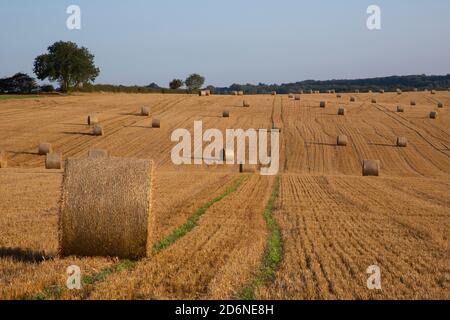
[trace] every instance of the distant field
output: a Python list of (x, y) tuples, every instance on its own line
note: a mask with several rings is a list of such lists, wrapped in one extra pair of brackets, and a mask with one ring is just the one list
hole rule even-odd
[[(153, 245), (168, 237), (206, 204), (226, 193), (240, 175), (236, 166), (173, 166), (171, 159), (171, 133), (178, 128), (185, 128), (192, 132), (194, 121), (203, 120), (203, 129), (250, 128), (270, 128), (273, 122), (280, 129), (280, 193), (274, 204), (273, 217), (280, 230), (282, 245), (282, 259), (272, 280), (255, 289), (255, 298), (263, 299), (450, 299), (450, 92), (409, 92), (398, 95), (394, 93), (344, 94), (339, 98), (334, 94), (304, 94), (298, 102), (283, 95), (227, 96), (200, 97), (186, 94), (88, 94), (58, 97), (46, 96), (0, 96), (0, 100), (8, 99), (0, 105), (0, 149), (8, 154), (8, 168), (0, 170), (0, 299), (117, 299), (224, 299), (233, 298), (258, 275), (267, 247), (268, 229), (263, 216), (275, 179), (252, 174), (234, 191), (204, 210), (196, 225), (169, 246), (149, 257), (132, 263), (111, 258), (59, 257), (57, 253), (58, 233), (58, 205), (63, 171), (44, 169), (44, 157), (36, 154), (39, 142), (49, 142), (66, 157), (84, 157), (91, 148), (107, 149), (113, 156), (153, 159), (156, 165), (154, 207)], [(82, 292), (63, 290), (67, 276), (65, 270), (71, 264), (79, 265), (84, 276)], [(367, 267), (378, 264), (382, 273), (382, 291), (367, 290)], [(381, 160), (381, 177), (361, 177), (361, 162), (364, 158)], [(85, 119), (94, 113), (106, 129), (103, 137), (93, 137)], [(347, 135), (350, 141), (346, 147), (336, 147), (336, 137), (339, 133)], [(409, 139), (407, 148), (397, 148), (395, 139), (400, 136)], [(142, 105), (151, 108), (151, 118), (138, 116)], [(160, 130), (151, 127), (152, 117), (162, 120)], [(338, 107), (346, 107), (345, 116), (337, 116)], [(439, 111), (438, 119), (428, 118), (431, 111)], [(250, 108), (242, 108), (243, 98), (250, 103)], [(224, 110), (230, 111), (230, 118), (221, 118)], [(404, 107), (404, 113), (396, 112), (398, 104)], [(320, 101), (328, 101), (326, 108), (320, 108)], [(437, 102), (442, 102), (445, 107), (437, 109)], [(34, 100), (14, 101), (40, 97)]]

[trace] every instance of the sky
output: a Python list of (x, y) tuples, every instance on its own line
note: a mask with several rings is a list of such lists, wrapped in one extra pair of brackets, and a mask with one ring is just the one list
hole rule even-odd
[[(225, 1), (211, 0), (121, 0), (0, 0), (0, 78), (19, 72), (32, 73), (34, 57), (46, 52), (47, 47), (59, 40), (72, 41), (89, 49), (95, 56), (95, 62), (101, 72), (95, 83), (145, 85), (155, 82), (162, 86), (168, 86), (169, 81), (175, 78), (185, 79), (190, 73), (199, 73), (206, 77), (206, 85), (228, 86), (234, 83), (285, 83), (311, 79), (317, 80), (366, 78), (393, 75), (426, 74), (450, 74), (450, 0), (344, 0), (308, 0), (229, 0)], [(81, 30), (70, 30), (66, 27), (67, 9), (71, 5), (78, 5), (81, 10)], [(366, 25), (367, 9), (371, 5), (378, 5), (381, 10), (381, 30), (369, 30)]]

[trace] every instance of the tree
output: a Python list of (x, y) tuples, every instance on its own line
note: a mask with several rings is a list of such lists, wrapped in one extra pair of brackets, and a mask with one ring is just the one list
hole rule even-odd
[(55, 90), (53, 86), (54, 85), (48, 84), (43, 84), (45, 85), (41, 85), (40, 88), (41, 92), (48, 93), (54, 92)]
[(48, 53), (39, 56), (35, 59), (34, 66), (34, 72), (41, 81), (47, 78), (51, 81), (57, 81), (60, 83), (61, 91), (65, 92), (70, 91), (74, 88), (80, 87), (84, 84), (94, 80), (99, 74), (100, 70), (94, 64), (94, 56), (84, 47), (78, 47), (76, 43), (59, 41), (48, 47)]
[(26, 74), (22, 73), (17, 73), (11, 77), (7, 78), (0, 79), (0, 92), (19, 93), (30, 93), (34, 90), (37, 89), (37, 85), (35, 79)]
[(198, 74), (191, 74), (185, 81), (185, 85), (187, 86), (188, 90), (192, 92), (193, 91), (199, 90), (203, 85), (205, 81), (205, 78)]
[(180, 79), (175, 79), (171, 81), (169, 85), (171, 89), (175, 90), (178, 89), (184, 85), (184, 82)]

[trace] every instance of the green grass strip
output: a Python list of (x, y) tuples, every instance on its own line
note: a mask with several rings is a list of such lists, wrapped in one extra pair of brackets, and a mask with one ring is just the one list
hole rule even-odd
[(267, 240), (267, 245), (260, 269), (252, 282), (241, 290), (238, 295), (238, 298), (244, 300), (255, 300), (255, 293), (256, 289), (265, 285), (266, 285), (274, 279), (275, 274), (282, 259), (282, 246), (279, 226), (277, 224), (272, 215), (274, 205), (279, 193), (280, 183), (280, 179), (278, 175), (274, 182), (271, 195), (264, 210), (263, 215), (265, 221), (269, 232)]
[[(107, 277), (115, 273), (120, 271), (133, 269), (136, 265), (136, 261), (127, 260), (123, 260), (118, 263), (110, 267), (104, 268), (99, 272), (92, 275), (82, 276), (81, 281), (82, 287), (89, 285), (94, 285), (95, 283), (104, 281)], [(43, 292), (37, 294), (30, 299), (32, 300), (42, 300), (55, 299), (57, 300), (61, 298), (62, 294), (68, 290), (68, 288), (64, 286), (65, 287), (50, 287), (43, 290)]]
[(0, 95), (0, 101), (12, 100), (16, 100), (27, 99), (39, 98), (39, 96), (25, 95)]
[[(189, 218), (186, 223), (177, 229), (167, 237), (154, 246), (153, 250), (154, 254), (163, 250), (185, 235), (195, 227), (199, 219), (206, 211), (209, 208), (214, 204), (220, 201), (237, 190), (244, 180), (248, 178), (248, 175), (244, 175), (239, 177), (224, 193), (208, 202), (200, 208), (197, 209)], [(120, 271), (133, 269), (136, 265), (136, 261), (123, 260), (118, 263), (110, 267), (106, 268), (95, 274), (82, 277), (81, 282), (83, 287), (89, 285), (93, 285), (98, 282), (102, 282), (109, 276)], [(50, 287), (45, 289), (41, 292), (30, 298), (32, 300), (38, 300), (59, 299), (68, 288), (64, 286), (65, 287)]]
[(175, 230), (168, 236), (153, 246), (153, 253), (157, 253), (171, 245), (176, 241), (187, 234), (189, 232), (196, 226), (198, 221), (203, 214), (214, 204), (220, 201), (229, 195), (237, 190), (242, 183), (249, 175), (245, 175), (240, 177), (222, 194), (215, 198), (196, 210), (188, 219), (184, 224)]

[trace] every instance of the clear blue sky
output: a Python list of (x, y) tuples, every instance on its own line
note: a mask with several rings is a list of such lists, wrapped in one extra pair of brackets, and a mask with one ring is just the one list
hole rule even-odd
[[(154, 82), (164, 86), (175, 77), (185, 78), (189, 73), (198, 72), (205, 76), (208, 84), (223, 86), (238, 83), (283, 83), (309, 79), (353, 78), (414, 74), (450, 74), (450, 0), (342, 0), (280, 0), (276, 1), (258, 0), (193, 0), (130, 0), (126, 1), (108, 0), (0, 0), (0, 78), (19, 71), (31, 73), (34, 57), (45, 52), (48, 46), (57, 40), (70, 40), (89, 48), (96, 57), (96, 63), (102, 71), (96, 83), (133, 84), (145, 85)], [(373, 3), (382, 8), (382, 31), (369, 31), (366, 27), (366, 8)], [(82, 30), (71, 31), (66, 28), (66, 8), (71, 4), (80, 5), (82, 12)]]

